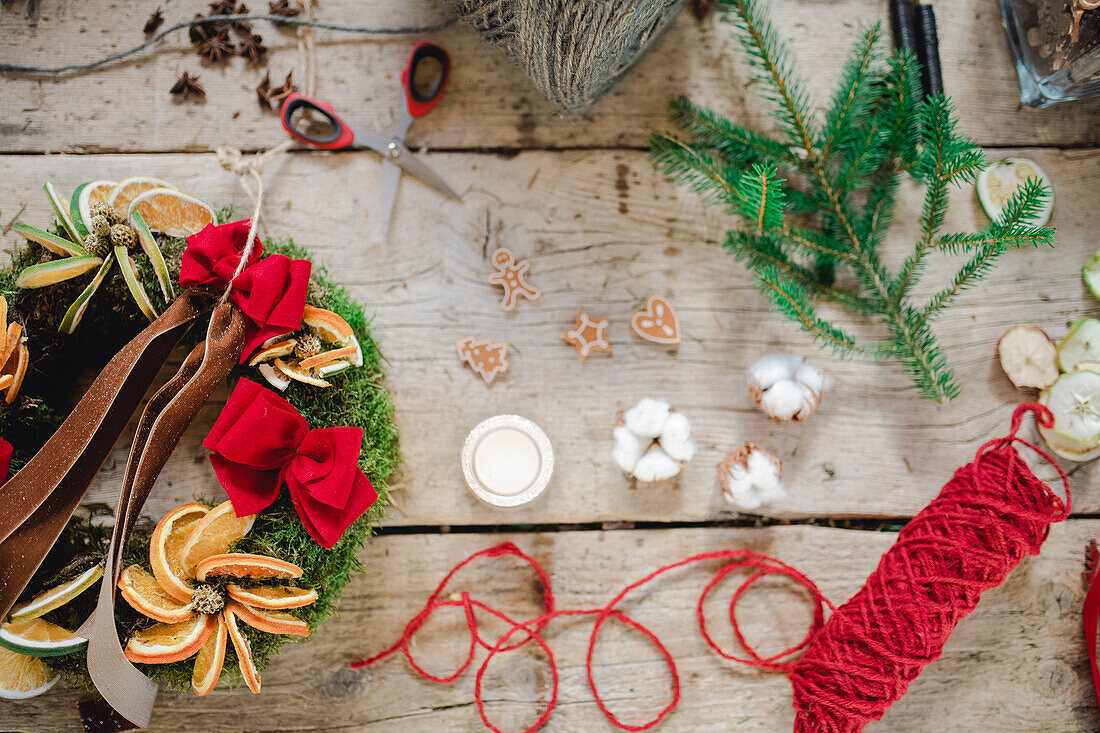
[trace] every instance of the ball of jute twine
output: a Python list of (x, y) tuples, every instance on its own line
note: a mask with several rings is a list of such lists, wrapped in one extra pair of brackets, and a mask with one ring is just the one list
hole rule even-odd
[(502, 48), (530, 77), (536, 86), (552, 101), (571, 111), (584, 110), (602, 98), (643, 54), (685, 4), (687, 0), (447, 0), (450, 6), (460, 18), (472, 26), (486, 42)]

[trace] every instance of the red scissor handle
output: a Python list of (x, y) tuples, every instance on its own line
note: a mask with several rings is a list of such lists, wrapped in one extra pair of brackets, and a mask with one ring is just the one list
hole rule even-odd
[[(319, 149), (341, 149), (351, 146), (354, 142), (354, 133), (349, 125), (336, 115), (332, 106), (295, 92), (290, 95), (284, 100), (281, 110), (281, 121), (284, 128), (292, 137)], [(331, 133), (323, 136), (314, 135), (299, 127), (293, 118), (294, 113), (301, 109), (310, 110), (326, 118), (331, 128)]]
[[(431, 111), (441, 100), (449, 74), (450, 61), (447, 53), (440, 47), (430, 43), (420, 42), (414, 46), (407, 66), (402, 73), (402, 79), (408, 111), (414, 117), (420, 117)], [(426, 90), (417, 90), (416, 85), (416, 69), (423, 61), (436, 60), (440, 66), (439, 72)]]

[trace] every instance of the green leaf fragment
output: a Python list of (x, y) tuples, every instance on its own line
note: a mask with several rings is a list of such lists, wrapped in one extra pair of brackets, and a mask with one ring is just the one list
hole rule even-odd
[(157, 316), (156, 312), (144, 288), (141, 284), (136, 275), (133, 262), (124, 246), (114, 246), (114, 252), (127, 286), (143, 314), (151, 321), (155, 320)]
[(152, 233), (139, 212), (135, 211), (131, 215), (131, 224), (137, 233), (142, 249), (148, 257), (153, 267), (166, 302), (171, 302), (175, 296), (167, 264)]
[(72, 334), (80, 322), (93, 296), (107, 276), (115, 260), (115, 255), (112, 251), (104, 260), (98, 272), (89, 284), (67, 310), (59, 326), (59, 331), (68, 334)]
[(19, 287), (29, 289), (47, 286), (79, 276), (98, 266), (104, 261), (100, 258), (91, 256), (80, 256), (60, 259), (34, 265), (25, 269), (16, 277), (15, 284)]
[(77, 242), (82, 241), (82, 237), (80, 233), (77, 229), (69, 213), (69, 208), (64, 205), (52, 183), (47, 182), (43, 187), (48, 197), (56, 215), (68, 235), (72, 240)]
[(56, 254), (63, 256), (80, 256), (88, 254), (81, 245), (60, 237), (51, 233), (23, 223), (16, 223), (12, 225), (12, 230), (18, 233), (27, 239), (36, 243)]

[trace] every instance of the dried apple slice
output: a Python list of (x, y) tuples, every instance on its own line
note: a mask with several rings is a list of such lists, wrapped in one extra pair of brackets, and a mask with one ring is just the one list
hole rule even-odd
[(119, 263), (126, 284), (138, 306), (146, 317), (151, 321), (155, 320), (157, 316), (156, 312), (143, 287), (137, 278), (132, 260), (126, 248), (122, 246), (114, 246), (114, 253)]
[[(1007, 158), (993, 163), (980, 173), (976, 183), (976, 188), (980, 204), (992, 221), (998, 222), (1003, 212), (1003, 208), (1017, 190), (1030, 178), (1038, 178), (1053, 193), (1053, 189), (1050, 179), (1034, 161), (1026, 158)], [(1049, 220), (1053, 207), (1053, 194), (1041, 204), (1033, 219), (1026, 220), (1026, 224), (1039, 227), (1045, 226)]]
[(81, 245), (35, 227), (21, 223), (16, 223), (10, 228), (25, 238), (38, 244), (56, 254), (66, 257), (76, 257), (88, 254)]
[(1062, 376), (1042, 393), (1041, 400), (1051, 411), (1055, 419), (1053, 432), (1073, 443), (1065, 443), (1063, 449), (1083, 454), (1100, 444), (1100, 373), (1086, 370), (1079, 370)]
[(1084, 318), (1073, 324), (1070, 330), (1057, 346), (1058, 366), (1065, 372), (1071, 372), (1082, 362), (1100, 361), (1100, 321), (1092, 318)]
[(326, 377), (348, 369), (352, 366), (349, 361), (339, 360), (321, 366), (317, 368), (318, 374), (322, 377)]
[(98, 272), (89, 284), (67, 310), (58, 328), (59, 332), (72, 334), (80, 322), (89, 304), (91, 299), (106, 277), (115, 261), (115, 256), (112, 251), (104, 260)]
[(130, 223), (137, 234), (140, 245), (153, 267), (166, 302), (170, 302), (175, 296), (167, 264), (151, 231), (139, 212), (135, 211), (130, 216)]
[(43, 287), (77, 277), (102, 264), (103, 260), (99, 257), (87, 256), (69, 257), (33, 265), (25, 269), (16, 277), (15, 284), (19, 287), (29, 289)]
[(1058, 377), (1060, 372), (1057, 363), (1057, 355), (1055, 345), (1042, 329), (1028, 325), (1016, 325), (1005, 332), (998, 344), (998, 352), (1001, 366), (1009, 380), (1017, 387), (1025, 387), (1044, 388), (1052, 384)]

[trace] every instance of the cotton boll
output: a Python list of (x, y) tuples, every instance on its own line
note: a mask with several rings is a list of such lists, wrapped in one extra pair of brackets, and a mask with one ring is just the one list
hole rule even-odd
[(631, 432), (640, 438), (656, 438), (661, 435), (671, 411), (670, 405), (666, 401), (647, 398), (643, 398), (632, 408), (623, 413), (623, 424)]
[(685, 462), (692, 458), (696, 449), (690, 438), (691, 434), (691, 427), (687, 418), (681, 413), (673, 412), (668, 418), (659, 438), (659, 443), (666, 453), (675, 460)]
[(615, 463), (627, 474), (632, 473), (638, 461), (644, 453), (645, 447), (640, 439), (623, 426), (617, 426), (613, 432), (613, 449), (612, 453)]
[(751, 399), (768, 415), (778, 421), (800, 421), (809, 417), (815, 412), (823, 398), (828, 381), (822, 371), (797, 354), (768, 354), (754, 362), (749, 371), (749, 389)]
[(782, 464), (776, 457), (750, 443), (746, 442), (738, 451), (728, 454), (719, 465), (718, 476), (726, 499), (741, 511), (752, 511), (767, 503), (780, 500), (785, 497), (785, 491), (781, 482)]
[(652, 445), (638, 461), (634, 467), (633, 474), (639, 481), (647, 482), (658, 481), (674, 477), (681, 471), (681, 465), (671, 457), (658, 445)]

